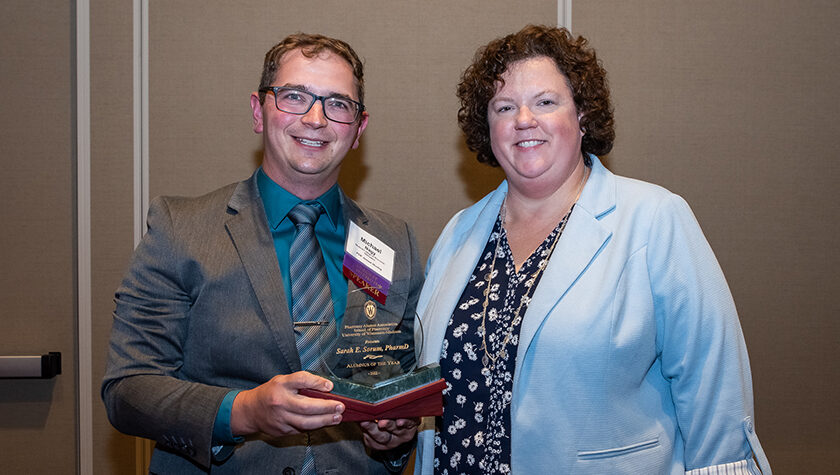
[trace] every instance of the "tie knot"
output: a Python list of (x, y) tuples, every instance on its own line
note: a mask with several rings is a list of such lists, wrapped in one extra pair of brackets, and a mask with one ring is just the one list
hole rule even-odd
[(324, 210), (322, 206), (317, 202), (301, 202), (289, 211), (288, 215), (291, 220), (296, 226), (301, 224), (314, 225), (320, 215)]

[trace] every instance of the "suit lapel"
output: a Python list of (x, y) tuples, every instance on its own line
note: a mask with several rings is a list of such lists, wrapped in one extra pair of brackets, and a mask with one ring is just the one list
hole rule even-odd
[[(351, 221), (361, 228), (369, 231), (368, 226), (369, 221), (364, 211), (354, 201), (347, 197), (341, 188), (339, 187), (341, 206), (344, 221), (345, 231), (345, 242), (346, 240), (346, 234), (349, 229)], [(359, 307), (365, 302), (367, 294), (361, 291), (357, 285), (350, 279), (347, 279), (348, 288), (347, 291), (347, 307)]]
[(351, 221), (360, 226), (366, 226), (368, 223), (368, 219), (365, 213), (358, 205), (358, 204), (347, 196), (339, 186), (339, 193), (345, 228), (348, 227)]
[(247, 274), (266, 322), (289, 367), (298, 371), (301, 366), (296, 346), (293, 327), (282, 279), (272, 238), (267, 226), (264, 208), (260, 199), (255, 174), (251, 178), (238, 184), (228, 204), (233, 216), (225, 224)]

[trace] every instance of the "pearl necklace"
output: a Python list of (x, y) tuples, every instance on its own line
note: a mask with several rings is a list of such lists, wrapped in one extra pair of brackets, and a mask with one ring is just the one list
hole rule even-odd
[[(501, 344), (501, 348), (492, 355), (489, 350), (487, 343), (486, 317), (496, 260), (500, 245), (502, 234), (500, 228), (492, 258), (490, 271), (485, 276), (486, 287), (483, 292), (484, 298), (481, 325), (477, 328), (482, 337), (482, 344), (480, 349), (484, 351), (482, 358), (482, 363), (485, 368), (495, 369), (495, 365), (498, 359), (507, 357), (506, 347), (512, 338), (514, 328), (521, 322), (520, 312), (524, 304), (529, 301), (536, 287), (535, 283), (539, 276), (547, 266), (554, 249), (568, 222), (572, 211), (580, 196), (589, 171), (585, 168), (576, 196), (561, 223), (560, 227), (549, 248), (543, 265), (538, 265), (538, 269), (533, 273), (525, 284), (528, 289), (521, 299)], [(504, 228), (506, 211), (506, 197), (500, 211), (501, 228)]]

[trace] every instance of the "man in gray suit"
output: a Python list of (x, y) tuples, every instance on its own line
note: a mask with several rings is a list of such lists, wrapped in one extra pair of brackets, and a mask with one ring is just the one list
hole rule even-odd
[[(376, 306), (412, 322), (423, 275), (413, 234), (406, 223), (384, 213), (360, 206), (346, 196), (337, 184), (341, 162), (351, 148), (356, 148), (369, 119), (363, 105), (363, 65), (348, 43), (319, 35), (293, 34), (267, 52), (260, 87), (251, 97), (254, 131), (264, 137), (263, 165), (249, 178), (196, 198), (160, 197), (150, 205), (147, 232), (115, 297), (116, 304), (107, 368), (101, 392), (111, 422), (119, 431), (157, 441), (150, 468), (152, 473), (301, 473), (305, 457), (317, 473), (385, 473), (401, 470), (413, 443), (416, 421), (407, 420), (342, 423), (343, 403), (299, 395), (299, 389), (332, 390), (330, 381), (302, 370), (291, 312), (290, 246), (297, 232), (287, 213), (302, 201), (324, 208), (313, 228), (324, 257), (335, 319), (341, 319), (346, 309)], [(384, 303), (375, 302), (341, 274), (347, 230), (352, 228), (393, 250), (393, 270), (389, 294)]]

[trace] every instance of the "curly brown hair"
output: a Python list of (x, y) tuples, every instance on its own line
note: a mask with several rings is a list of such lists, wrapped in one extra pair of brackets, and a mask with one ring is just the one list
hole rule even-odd
[[(346, 60), (352, 68), (358, 91), (358, 102), (364, 103), (364, 67), (360, 58), (349, 44), (341, 40), (318, 34), (297, 33), (288, 36), (270, 49), (265, 55), (260, 84), (260, 88), (271, 86), (275, 78), (282, 57), (288, 52), (299, 49), (305, 57), (312, 58), (324, 51), (333, 53)], [(259, 92), (260, 104), (264, 103), (265, 93)]]
[(458, 114), (458, 122), (465, 135), (468, 148), (477, 154), (477, 161), (493, 166), (500, 166), (492, 151), (487, 113), (488, 105), (496, 92), (498, 84), (503, 83), (502, 76), (512, 63), (535, 57), (547, 57), (553, 60), (570, 87), (577, 111), (581, 114), (580, 125), (584, 133), (581, 148), (586, 166), (592, 165), (588, 153), (598, 156), (605, 154), (611, 150), (615, 136), (613, 113), (605, 70), (597, 58), (594, 50), (588, 47), (588, 41), (580, 35), (575, 39), (565, 28), (529, 25), (518, 32), (494, 40), (476, 52), (473, 62), (463, 73), (457, 92), (461, 104)]

